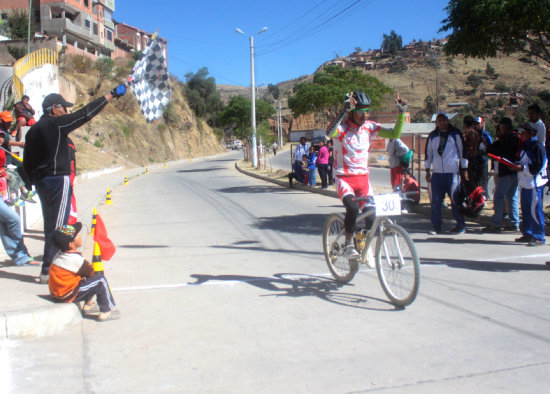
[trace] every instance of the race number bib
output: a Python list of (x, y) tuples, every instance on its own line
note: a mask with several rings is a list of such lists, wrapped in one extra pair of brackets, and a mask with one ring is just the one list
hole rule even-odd
[(388, 216), (401, 215), (401, 199), (400, 195), (396, 193), (390, 194), (382, 194), (374, 196), (376, 211), (376, 216)]

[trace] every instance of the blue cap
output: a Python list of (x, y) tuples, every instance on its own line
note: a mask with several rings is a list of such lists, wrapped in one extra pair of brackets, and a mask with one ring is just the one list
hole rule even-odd
[(441, 116), (441, 115), (447, 118), (448, 120), (448, 116), (446, 112), (444, 111), (440, 111), (439, 113), (438, 111), (437, 117)]

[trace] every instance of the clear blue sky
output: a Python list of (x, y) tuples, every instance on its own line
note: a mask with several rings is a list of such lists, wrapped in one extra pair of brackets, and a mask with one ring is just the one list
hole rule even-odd
[[(449, 0), (242, 0), (233, 1), (223, 0), (181, 1), (158, 0), (117, 0), (114, 16), (117, 20), (153, 33), (158, 27), (160, 35), (168, 40), (169, 72), (184, 81), (184, 74), (206, 67), (219, 84), (250, 86), (250, 34), (255, 36), (256, 58), (256, 84), (267, 83), (276, 83), (312, 73), (325, 61), (351, 53), (357, 46), (363, 49), (380, 48), (383, 35), (394, 30), (403, 37), (403, 45), (415, 39), (429, 40), (445, 36), (438, 32)], [(269, 28), (264, 34), (256, 35), (264, 26)], [(237, 27), (247, 34), (243, 35), (234, 32)]]

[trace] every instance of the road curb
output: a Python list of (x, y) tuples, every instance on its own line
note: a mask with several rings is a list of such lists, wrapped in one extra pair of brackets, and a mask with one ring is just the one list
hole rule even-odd
[(73, 303), (66, 303), (64, 304), (55, 304), (47, 306), (25, 310), (9, 311), (0, 313), (0, 339), (21, 339), (33, 337), (40, 337), (52, 335), (59, 333), (68, 328), (82, 323), (82, 315), (77, 305)]

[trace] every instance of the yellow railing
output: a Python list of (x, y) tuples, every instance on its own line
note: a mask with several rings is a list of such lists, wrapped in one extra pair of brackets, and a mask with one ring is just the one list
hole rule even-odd
[(47, 48), (43, 48), (27, 55), (17, 61), (14, 65), (14, 75), (13, 80), (15, 88), (15, 99), (19, 100), (24, 93), (24, 86), (22, 82), (23, 76), (33, 69), (46, 64), (50, 64), (57, 65), (57, 52)]

